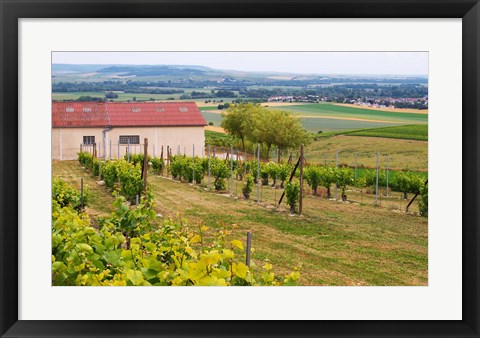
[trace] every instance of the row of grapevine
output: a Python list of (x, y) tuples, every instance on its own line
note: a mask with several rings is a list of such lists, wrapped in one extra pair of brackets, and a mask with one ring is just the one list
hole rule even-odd
[[(320, 185), (327, 189), (327, 198), (331, 198), (331, 188), (332, 184), (336, 184), (341, 189), (343, 202), (347, 200), (346, 191), (347, 186), (354, 186), (358, 188), (363, 188), (376, 185), (377, 177), (377, 172), (373, 169), (365, 169), (360, 177), (355, 179), (353, 169), (346, 167), (334, 167), (311, 165), (306, 167), (304, 176), (308, 184), (312, 189), (314, 195), (317, 195), (317, 190)], [(386, 172), (382, 170), (378, 172), (378, 184), (383, 187), (388, 186), (393, 191), (400, 192), (404, 194), (404, 199), (408, 199), (408, 193), (420, 194), (419, 209), (422, 216), (428, 215), (428, 186), (426, 183), (426, 177), (417, 173), (398, 171), (387, 180)]]
[(272, 271), (272, 265), (268, 263), (260, 267), (252, 259), (250, 268), (242, 262), (244, 253), (243, 242), (233, 238), (234, 226), (219, 230), (209, 229), (206, 225), (191, 226), (185, 220), (179, 221), (167, 220), (159, 222), (156, 216), (152, 195), (147, 194), (138, 206), (129, 206), (123, 196), (118, 196), (114, 203), (116, 210), (107, 217), (97, 218), (98, 229), (91, 226), (89, 216), (75, 208), (75, 198), (66, 200), (63, 196), (72, 195), (72, 188), (57, 180), (56, 191), (52, 201), (52, 285), (94, 285), (98, 286), (149, 285), (297, 285), (300, 275), (298, 271), (293, 271), (283, 278), (275, 275)]
[[(256, 160), (242, 161), (214, 158), (188, 157), (184, 155), (177, 155), (170, 159), (168, 169), (174, 179), (201, 184), (209, 171), (216, 191), (226, 190), (226, 180), (233, 175), (239, 180), (243, 181), (242, 191), (245, 198), (249, 198), (254, 186), (260, 178), (260, 185), (266, 186), (272, 182), (272, 187), (284, 188), (284, 183), (290, 176), (293, 166), (286, 163), (281, 164), (273, 162), (260, 163), (260, 169)], [(376, 185), (377, 173), (375, 169), (362, 169), (357, 172), (348, 167), (337, 167), (329, 166), (309, 165), (305, 167), (304, 178), (312, 190), (313, 195), (317, 195), (318, 186), (326, 187), (327, 198), (332, 198), (331, 189), (332, 185), (336, 185), (341, 191), (341, 196), (343, 201), (347, 200), (346, 190), (349, 185), (359, 188), (372, 187)], [(425, 185), (425, 177), (416, 173), (399, 171), (391, 172), (387, 181), (387, 172), (381, 169), (378, 173), (378, 184), (383, 187), (388, 186), (390, 190), (403, 193), (406, 200), (409, 193), (417, 193), (421, 192), (420, 213), (424, 215), (428, 214), (428, 202), (423, 195), (427, 195)], [(143, 161), (143, 153), (130, 156), (130, 165), (125, 160), (122, 165), (114, 165), (123, 168), (124, 173), (128, 172), (128, 167), (132, 171), (132, 166), (136, 168), (136, 175), (126, 175), (132, 177), (130, 184), (121, 185), (120, 192), (131, 200), (141, 192), (142, 187), (140, 166)], [(293, 211), (299, 199), (295, 194), (296, 189), (293, 185), (285, 191), (287, 203)], [(155, 172), (162, 175), (166, 167), (163, 159), (149, 157), (149, 162)], [(86, 166), (90, 165), (95, 176), (98, 166), (98, 161), (87, 154), (84, 159), (78, 158)], [(108, 174), (110, 165), (108, 161), (106, 166), (102, 168), (101, 173), (105, 180), (107, 186), (112, 187), (113, 183)], [(295, 176), (299, 177), (298, 169)], [(116, 179), (116, 175), (111, 175)]]
[[(331, 197), (330, 189), (333, 184), (337, 184), (342, 191), (342, 196), (345, 196), (345, 191), (348, 186), (354, 186), (358, 188), (363, 188), (371, 186), (375, 186), (377, 178), (376, 170), (372, 169), (365, 169), (360, 177), (354, 180), (354, 173), (353, 169), (346, 167), (335, 167), (311, 165), (305, 168), (304, 176), (307, 182), (312, 189), (314, 195), (317, 195), (317, 187), (322, 186), (327, 189), (327, 198)], [(408, 198), (408, 193), (417, 193), (425, 185), (426, 177), (415, 173), (397, 171), (395, 175), (391, 175), (388, 183), (391, 190), (404, 193), (404, 199)], [(385, 187), (387, 184), (386, 172), (382, 170), (378, 174), (378, 184)]]
[(143, 184), (141, 166), (141, 162), (128, 162), (124, 160), (112, 160), (101, 162), (97, 159), (92, 157), (89, 153), (82, 152), (78, 154), (78, 161), (87, 169), (91, 170), (93, 176), (98, 176), (102, 177), (107, 187), (119, 192), (122, 195), (129, 201), (131, 202), (135, 201), (137, 195), (141, 194), (143, 190)]

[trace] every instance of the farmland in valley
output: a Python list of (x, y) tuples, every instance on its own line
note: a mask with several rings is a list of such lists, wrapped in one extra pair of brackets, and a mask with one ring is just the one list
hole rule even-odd
[(355, 131), (348, 134), (354, 136), (359, 136), (378, 137), (385, 138), (402, 139), (406, 139), (424, 141), (428, 141), (428, 127), (425, 123), (420, 125), (410, 125), (394, 127), (378, 128)]
[(349, 118), (363, 120), (368, 120), (407, 124), (418, 123), (427, 123), (428, 119), (428, 115), (426, 114), (410, 113), (378, 110), (357, 108), (354, 106), (348, 107), (344, 105), (341, 106), (329, 103), (320, 103), (316, 104), (303, 104), (279, 107), (271, 107), (274, 109), (278, 109), (297, 113), (302, 116), (328, 117)]
[[(52, 285), (296, 285), (301, 285), (394, 286), (428, 286), (428, 77), (423, 75), (327, 75), (313, 72), (308, 74), (271, 71), (223, 70), (195, 64), (189, 65), (88, 65), (54, 64), (52, 68), (52, 101), (105, 101), (92, 118), (91, 103), (53, 102), (52, 146)], [(74, 147), (66, 141), (74, 134), (65, 122), (78, 122)], [(127, 102), (120, 112), (109, 101)], [(252, 252), (247, 249), (247, 233), (252, 235)], [(185, 101), (194, 101), (208, 125), (193, 105), (187, 107)], [(165, 109), (160, 101), (170, 102), (174, 110)], [(94, 129), (92, 121), (101, 121)]]
[[(428, 114), (424, 113), (414, 113), (365, 109), (352, 106), (348, 107), (325, 103), (318, 104), (298, 104), (278, 105), (274, 104), (270, 108), (289, 112), (295, 114), (301, 119), (302, 124), (306, 130), (314, 132), (344, 131), (360, 129), (371, 129), (383, 127), (417, 124), (426, 124), (428, 121)], [(207, 107), (200, 107), (203, 115), (207, 122), (212, 122), (217, 126), (221, 124), (221, 111), (212, 106)], [(389, 132), (386, 129), (385, 135)], [(391, 133), (389, 135), (396, 136)]]

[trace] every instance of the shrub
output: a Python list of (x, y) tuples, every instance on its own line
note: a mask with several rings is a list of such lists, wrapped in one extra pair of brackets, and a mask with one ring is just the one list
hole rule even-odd
[[(144, 154), (142, 153), (136, 154), (132, 154), (131, 152), (130, 157), (130, 162), (131, 162), (135, 165), (139, 164), (142, 165), (144, 160)], [(125, 154), (124, 157), (125, 160), (128, 161), (128, 154)], [(151, 162), (152, 160), (150, 156), (148, 156), (148, 162)]]
[(215, 180), (214, 179), (214, 184), (215, 190), (219, 191), (225, 189), (225, 179), (229, 177), (230, 175), (230, 171), (225, 161), (220, 159), (214, 158), (215, 159), (211, 159), (211, 165), (210, 163), (211, 173)]
[(420, 215), (426, 217), (428, 217), (428, 184), (425, 184), (424, 186), (420, 188), (420, 194), (419, 207)]
[(257, 160), (249, 160), (251, 161), (246, 161), (245, 164), (246, 173), (248, 174), (249, 173), (253, 176), (254, 180), (254, 183), (257, 184), (258, 180), (258, 164)]
[(348, 168), (340, 168), (335, 171), (335, 178), (338, 184), (342, 191), (342, 200), (345, 201), (347, 200), (347, 197), (345, 193), (347, 185), (350, 185), (354, 183), (354, 173), (352, 169)]
[(131, 202), (135, 201), (137, 195), (141, 195), (143, 188), (143, 180), (141, 176), (141, 168), (138, 163), (136, 166), (131, 163), (122, 160), (116, 161), (117, 167), (117, 174), (120, 181), (120, 193), (124, 196)]
[(308, 184), (312, 189), (313, 191), (313, 195), (317, 196), (317, 190), (319, 185), (320, 185), (322, 178), (322, 174), (321, 169), (317, 166), (313, 165), (309, 165), (311, 166), (306, 167), (304, 172), (304, 176)]
[(266, 164), (266, 168), (265, 169), (268, 173), (269, 178), (270, 178), (273, 180), (272, 187), (276, 187), (278, 178), (279, 176), (280, 165), (274, 162), (270, 162)]
[(397, 171), (394, 178), (390, 184), (392, 190), (396, 191), (403, 192), (405, 200), (408, 198), (408, 193), (415, 193), (420, 192), (420, 190), (424, 185), (426, 179), (418, 174), (410, 172)]
[(151, 159), (152, 167), (153, 171), (158, 174), (163, 174), (164, 166), (165, 168), (165, 163), (163, 159), (161, 158), (155, 157)]
[(100, 174), (100, 161), (97, 159), (93, 159), (92, 162), (92, 175), (95, 176), (99, 176)]
[[(195, 175), (195, 182), (200, 184), (203, 179), (205, 173), (204, 169), (205, 165), (205, 160), (195, 156), (194, 160), (190, 157), (184, 156), (173, 156), (172, 159), (170, 168), (171, 168), (172, 177), (176, 179), (185, 180), (192, 183)], [(208, 158), (206, 163), (208, 168)]]
[(260, 176), (262, 183), (262, 185), (268, 185), (269, 181), (269, 173), (270, 175), (268, 164), (261, 163), (260, 168)]
[(319, 167), (321, 180), (320, 179), (320, 184), (327, 189), (327, 198), (331, 198), (331, 186), (335, 181), (335, 176), (336, 168), (327, 166), (328, 167)]
[(78, 152), (78, 159), (81, 165), (88, 169), (92, 169), (93, 160), (93, 156), (89, 153), (84, 152), (80, 152), (79, 154)]
[(300, 188), (298, 183), (296, 182), (288, 182), (286, 185), (285, 191), (286, 195), (287, 203), (290, 207), (290, 211), (291, 213), (295, 213), (296, 212), (296, 208), (299, 198), (300, 192)]
[(178, 156), (173, 156), (171, 159), (170, 166), (170, 170), (173, 178), (181, 180), (180, 179), (185, 176), (185, 156), (177, 155)]
[(247, 174), (245, 180), (245, 182), (242, 189), (242, 192), (245, 198), (245, 199), (249, 199), (250, 195), (250, 194), (252, 191), (253, 186), (254, 182), (253, 176), (251, 174)]
[[(58, 178), (53, 178), (52, 183), (52, 200), (56, 202), (61, 207), (70, 207), (76, 210), (80, 210), (82, 202), (81, 198), (81, 194), (75, 189), (62, 180)], [(88, 191), (85, 186), (83, 197), (83, 206), (87, 206), (89, 199), (89, 195)]]
[(107, 161), (102, 167), (101, 169), (103, 178), (106, 186), (110, 188), (112, 188), (117, 181), (118, 181), (117, 166), (116, 161)]
[(203, 285), (221, 286), (258, 285), (296, 285), (300, 277), (299, 272), (294, 270), (282, 278), (272, 273), (272, 264), (266, 264), (261, 268), (251, 269), (242, 262), (244, 251), (242, 242), (233, 238), (234, 230), (233, 226), (213, 231), (206, 226), (191, 226), (184, 220), (178, 222), (167, 220), (160, 224), (155, 223), (155, 212), (150, 199), (147, 195), (138, 207), (129, 207), (121, 197), (114, 202), (116, 209), (109, 217), (99, 220), (100, 226), (98, 230), (90, 226), (90, 221), (88, 215), (80, 214), (70, 207), (61, 207), (55, 199), (52, 203), (52, 285), (130, 286)]
[(278, 177), (281, 182), (280, 188), (281, 186), (282, 190), (284, 187), (284, 183), (290, 175), (292, 168), (289, 164), (285, 163), (284, 164), (280, 164), (278, 168)]

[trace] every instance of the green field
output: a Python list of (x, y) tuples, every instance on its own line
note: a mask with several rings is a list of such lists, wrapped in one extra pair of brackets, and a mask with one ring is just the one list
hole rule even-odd
[[(374, 129), (386, 127), (393, 127), (398, 128), (402, 125), (426, 124), (428, 121), (428, 114), (388, 112), (351, 107), (338, 106), (326, 103), (319, 104), (308, 104), (287, 106), (271, 107), (271, 109), (277, 109), (291, 112), (295, 114), (299, 117), (304, 128), (309, 131), (316, 133), (319, 131), (326, 132), (350, 131), (364, 129)], [(222, 118), (215, 106), (200, 107), (200, 109), (207, 122), (214, 122), (214, 125), (219, 126)], [(392, 129), (392, 131), (385, 129), (384, 137), (394, 137), (395, 132), (402, 137), (399, 138), (405, 138), (407, 132), (400, 129)], [(423, 140), (425, 139), (423, 129), (424, 127), (418, 126), (419, 131), (408, 131), (410, 134), (409, 138)], [(365, 134), (364, 136), (374, 136)], [(417, 134), (422, 134), (419, 136), (414, 136)]]
[(326, 116), (361, 119), (376, 120), (394, 123), (411, 124), (428, 123), (428, 114), (396, 112), (382, 111), (351, 107), (340, 106), (328, 103), (319, 103), (317, 104), (307, 104), (287, 106), (272, 107), (272, 109), (277, 109), (297, 113), (301, 116), (315, 116), (319, 117)]
[(307, 130), (315, 133), (319, 131), (325, 132), (334, 131), (356, 129), (365, 129), (385, 127), (394, 125), (398, 125), (396, 123), (380, 122), (363, 121), (351, 120), (335, 119), (313, 118), (300, 117), (303, 127)]
[(222, 116), (218, 113), (213, 113), (209, 111), (203, 110), (201, 112), (207, 123), (212, 122), (213, 122), (215, 126), (220, 126), (222, 120)]
[(205, 130), (205, 136), (206, 144), (211, 144), (207, 141), (210, 140), (213, 138), (218, 139), (228, 139), (231, 137), (228, 135), (223, 133), (207, 130)]
[[(177, 101), (180, 100), (180, 96), (185, 94), (190, 95), (192, 91), (210, 93), (210, 90), (202, 88), (187, 88), (189, 89), (184, 89), (184, 93), (166, 94), (159, 94), (137, 93), (118, 93), (119, 97), (111, 100), (118, 102), (131, 100), (132, 102), (134, 96), (138, 100), (148, 100), (152, 99), (157, 100), (166, 100), (172, 98)], [(51, 94), (53, 100), (76, 100), (82, 96), (88, 96), (101, 98), (105, 98), (105, 92), (55, 92)], [(231, 102), (233, 98), (214, 98), (210, 99), (190, 99), (186, 101), (194, 101), (203, 102), (206, 100), (214, 100), (218, 101), (223, 100), (223, 102)], [(213, 103), (211, 109), (216, 109), (218, 106)], [(170, 89), (168, 88), (161, 88), (164, 89)]]
[(428, 141), (428, 125), (423, 124), (421, 125), (409, 125), (394, 127), (379, 128), (362, 130), (358, 131), (350, 132), (347, 135), (356, 136), (380, 137), (385, 138), (406, 139), (415, 140)]
[[(114, 101), (126, 101), (131, 100), (132, 102), (134, 96), (138, 100), (148, 100), (152, 98), (156, 100), (165, 100), (170, 97), (175, 97), (173, 98), (177, 99), (183, 94), (153, 94), (131, 93), (118, 93), (119, 98), (111, 99)], [(76, 100), (82, 96), (88, 96), (101, 98), (105, 98), (105, 93), (101, 92), (76, 92), (60, 93), (56, 92), (52, 94), (52, 100)]]
[[(306, 118), (300, 116), (301, 122), (305, 129), (309, 131), (315, 132), (322, 131), (322, 132), (351, 130), (376, 128), (394, 125), (397, 125), (394, 123), (372, 122), (366, 121), (346, 120), (338, 119)], [(220, 113), (214, 113), (215, 109), (201, 109), (202, 114), (207, 122), (213, 122), (215, 126), (220, 126), (222, 119)]]

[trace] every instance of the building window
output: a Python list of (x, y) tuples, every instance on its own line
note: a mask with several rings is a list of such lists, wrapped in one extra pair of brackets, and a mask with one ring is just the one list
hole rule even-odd
[(132, 112), (137, 113), (141, 111), (142, 110), (138, 107), (133, 107), (131, 108)]
[(83, 136), (83, 144), (86, 145), (90, 145), (95, 143), (95, 136)]
[(119, 137), (119, 143), (122, 144), (140, 144), (139, 139), (139, 135), (122, 135), (120, 136)]
[(155, 107), (155, 111), (158, 112), (163, 112), (164, 110), (164, 108), (162, 107)]
[(66, 107), (65, 110), (68, 114), (69, 113), (74, 112), (74, 107)]
[(188, 112), (188, 108), (186, 107), (179, 107), (179, 111), (182, 112)]
[(83, 107), (83, 112), (87, 113), (92, 111), (92, 108), (90, 107)]

